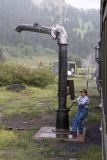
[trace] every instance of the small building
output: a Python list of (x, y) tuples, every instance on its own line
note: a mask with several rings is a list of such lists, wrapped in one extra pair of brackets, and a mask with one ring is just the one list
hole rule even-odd
[(68, 69), (66, 70), (71, 71), (72, 67), (74, 69), (74, 73), (76, 73), (76, 62), (74, 61), (68, 61), (67, 64), (68, 66), (67, 67)]
[[(71, 72), (72, 67), (74, 69), (74, 73), (76, 73), (76, 62), (72, 61), (68, 61), (67, 64), (67, 73)], [(53, 72), (55, 75), (58, 74), (59, 70), (58, 72), (58, 67), (59, 63), (58, 62), (54, 62), (56, 63), (53, 63)]]

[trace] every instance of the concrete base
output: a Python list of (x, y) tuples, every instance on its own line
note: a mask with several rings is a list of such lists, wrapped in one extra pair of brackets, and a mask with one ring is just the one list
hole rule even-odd
[[(62, 132), (54, 132), (52, 131), (56, 128), (50, 127), (44, 127), (42, 128), (34, 135), (33, 140), (35, 141), (40, 139), (49, 138), (51, 139), (64, 138), (65, 141), (80, 142), (85, 142), (86, 135), (87, 129), (88, 128), (84, 128), (83, 130), (83, 134), (79, 135), (77, 132), (77, 137), (73, 137), (70, 133), (71, 132), (64, 132), (66, 133)], [(70, 129), (71, 131), (71, 128)]]

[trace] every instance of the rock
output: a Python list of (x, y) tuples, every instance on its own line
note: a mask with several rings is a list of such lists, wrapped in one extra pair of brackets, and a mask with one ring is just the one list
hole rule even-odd
[(25, 90), (26, 88), (27, 87), (21, 84), (13, 84), (9, 86), (5, 89), (10, 90)]

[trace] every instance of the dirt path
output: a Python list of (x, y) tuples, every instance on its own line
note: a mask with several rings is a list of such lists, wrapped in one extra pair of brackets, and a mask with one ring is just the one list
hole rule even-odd
[[(43, 113), (40, 118), (32, 119), (31, 120), (25, 119), (24, 120), (23, 115), (19, 116), (12, 117), (8, 118), (10, 117), (5, 118), (1, 117), (2, 121), (1, 119), (2, 124), (6, 125), (9, 128), (11, 128), (26, 129), (24, 130), (29, 129), (35, 129), (37, 127), (50, 126), (51, 128), (51, 126), (55, 127), (56, 121), (56, 114), (53, 114)], [(85, 127), (86, 125), (88, 129), (86, 141), (85, 145), (86, 144), (90, 144), (88, 143), (95, 144), (101, 144), (101, 132), (99, 130), (100, 126), (100, 122), (91, 122), (89, 123), (85, 123)], [(72, 120), (70, 117), (70, 125), (72, 124)]]

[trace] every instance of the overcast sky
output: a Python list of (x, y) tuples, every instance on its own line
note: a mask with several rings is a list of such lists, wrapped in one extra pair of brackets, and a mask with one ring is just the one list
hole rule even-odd
[(87, 9), (87, 8), (90, 9), (90, 8), (99, 9), (100, 7), (100, 0), (65, 0), (66, 2), (71, 4), (72, 6), (82, 9), (80, 8)]
[[(81, 9), (81, 8), (86, 9), (90, 9), (94, 8), (95, 9), (99, 9), (100, 7), (100, 0), (66, 0), (64, 1), (68, 3), (72, 5), (71, 6)], [(45, 0), (32, 0), (34, 3), (39, 4), (43, 1)], [(62, 0), (58, 0), (60, 1)]]

